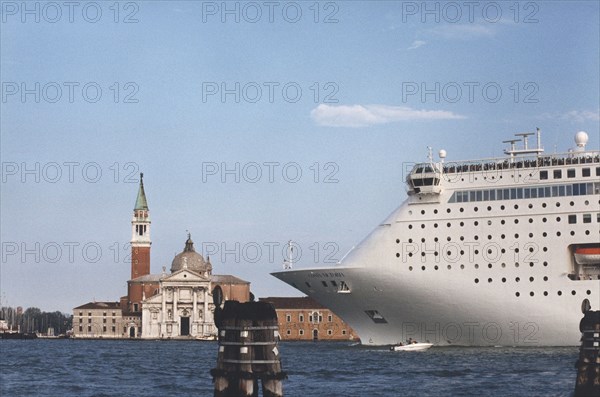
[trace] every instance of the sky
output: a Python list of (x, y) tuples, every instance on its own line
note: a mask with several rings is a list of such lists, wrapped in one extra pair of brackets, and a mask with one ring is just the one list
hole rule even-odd
[(142, 171), (151, 217), (151, 272), (160, 273), (184, 247), (188, 231), (201, 255), (210, 256), (215, 274), (232, 274), (249, 281), (254, 296), (299, 296), (299, 292), (269, 275), (282, 268), (291, 241), (294, 268), (334, 265), (406, 198), (405, 168), (427, 158), (427, 147), (446, 150), (448, 161), (504, 156), (505, 140), (540, 127), (545, 152), (564, 152), (574, 146), (573, 135), (580, 130), (589, 132), (588, 148), (597, 150), (600, 144), (600, 13), (598, 1), (456, 2), (348, 1), (121, 1), (0, 2), (0, 150), (2, 170), (0, 189), (0, 304), (65, 311), (90, 301), (115, 301), (125, 294), (130, 268), (131, 217)]

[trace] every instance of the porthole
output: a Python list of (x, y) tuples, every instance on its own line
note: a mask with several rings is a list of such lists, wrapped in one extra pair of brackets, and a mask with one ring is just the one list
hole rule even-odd
[(514, 208), (515, 210), (519, 208), (520, 207), (516, 204), (515, 203)]
[(409, 224), (408, 227), (410, 229), (412, 229), (412, 225)]
[(478, 263), (477, 265), (476, 263), (474, 266), (475, 269), (478, 269), (479, 267)]
[(531, 218), (530, 217), (528, 221), (530, 222), (528, 223), (533, 223), (533, 219)]
[(520, 280), (519, 276), (518, 278), (517, 276), (515, 279), (516, 282), (519, 282)]
[(544, 276), (543, 279), (544, 281), (548, 281), (548, 277), (546, 276)]
[(460, 239), (460, 241), (464, 241), (464, 236), (461, 236)]
[(590, 233), (589, 229), (588, 231), (587, 229), (585, 232), (586, 235), (589, 235)]
[(556, 221), (559, 222), (561, 221), (561, 218), (560, 217), (556, 217)]
[(434, 254), (434, 256), (438, 256), (439, 255), (438, 251), (435, 251)]
[(421, 224), (421, 228), (424, 229), (425, 228), (425, 224)]
[(464, 222), (460, 222), (459, 224), (462, 228), (464, 226)]
[(400, 257), (400, 253), (396, 253), (396, 257)]
[(423, 244), (425, 242), (425, 238), (422, 238), (421, 241)]
[(530, 203), (528, 206), (529, 209), (532, 209), (533, 207), (532, 203), (531, 205)]
[(425, 210), (421, 210), (421, 214), (424, 215), (425, 214)]
[(543, 232), (542, 235), (543, 237), (547, 237), (547, 232)]
[(477, 212), (478, 211), (478, 207), (474, 207), (474, 211)]
[(531, 247), (527, 250), (529, 250), (529, 252), (533, 253), (534, 252), (534, 248), (532, 247)]
[(427, 267), (423, 266), (421, 267), (422, 271), (425, 271), (427, 269), (425, 268)]
[(534, 266), (534, 262), (530, 262), (529, 264), (531, 268), (532, 267)]
[(562, 291), (558, 291), (557, 293), (559, 297), (560, 296), (562, 295)]
[(460, 266), (461, 271), (463, 268), (464, 270), (464, 266), (462, 263)]
[(461, 256), (465, 255), (464, 254), (464, 250), (461, 250), (460, 253)]
[(479, 254), (479, 250), (475, 249), (474, 252), (475, 255), (478, 255)]
[(459, 210), (461, 213), (464, 212), (464, 208), (461, 207)]
[(529, 281), (532, 282), (534, 281), (534, 277), (529, 277)]
[(436, 264), (434, 267), (435, 270), (438, 270), (439, 268)]
[(506, 266), (505, 262), (504, 264), (503, 262), (501, 265), (502, 268), (505, 268)]
[(413, 255), (412, 251), (411, 253), (410, 251), (408, 254), (409, 257), (412, 257)]
[(489, 235), (487, 236), (488, 240), (491, 240), (493, 238), (491, 237), (493, 236)]
[(398, 239), (396, 239), (396, 243), (399, 244), (400, 242), (400, 240)]
[(589, 291), (588, 289), (586, 292), (587, 295), (590, 295), (591, 293), (590, 289)]
[(517, 261), (515, 264), (516, 269), (517, 268), (519, 267), (519, 263)]
[(504, 283), (506, 282), (506, 278), (504, 276), (502, 279), (503, 284)]
[(488, 278), (488, 283), (491, 283), (493, 281), (492, 278)]
[(448, 229), (449, 228), (451, 227), (451, 223), (449, 221), (447, 224)]
[(572, 200), (570, 203), (570, 206), (574, 206), (574, 202)]
[(534, 292), (532, 290), (530, 293), (530, 296), (534, 297), (532, 296), (534, 296)]
[(574, 230), (573, 232), (572, 230), (570, 233), (571, 236), (574, 236), (575, 234)]
[(519, 223), (519, 220), (518, 219), (514, 219), (514, 223), (517, 224)]
[(435, 214), (439, 213), (438, 212), (437, 208), (436, 210), (435, 208), (433, 212), (435, 213), (433, 214)]
[(561, 236), (561, 232), (559, 230), (556, 234), (557, 236)]
[(501, 234), (501, 239), (505, 239), (505, 234)]
[(477, 278), (475, 278), (474, 282), (477, 283), (479, 283), (479, 279)]
[(449, 235), (447, 238), (448, 243), (449, 242), (451, 241), (451, 237)]
[(529, 233), (528, 237), (529, 236), (531, 238), (533, 238), (533, 233)]
[(435, 237), (434, 240), (434, 242), (438, 242), (439, 241), (438, 237)]
[(434, 228), (438, 228), (438, 224), (436, 223), (434, 223)]
[(504, 225), (505, 224), (505, 220), (501, 220), (501, 224)]
[(549, 292), (545, 291), (543, 292), (544, 296), (547, 296), (549, 294), (547, 293)]
[(515, 293), (516, 297), (519, 297), (521, 295), (519, 294), (521, 293), (517, 292)]
[(586, 206), (589, 205), (589, 201), (587, 200), (586, 199), (584, 203)]
[(412, 238), (409, 238), (408, 242), (411, 243), (413, 242)]
[(543, 264), (543, 266), (547, 267), (548, 266), (548, 262), (544, 261)]
[[(517, 233), (514, 235), (517, 240), (519, 238), (519, 234)], [(518, 250), (518, 248), (514, 250), (516, 251), (517, 253), (518, 251), (515, 250)]]
[(576, 291), (574, 290), (573, 289), (571, 293), (573, 294), (571, 295), (576, 295)]
[(543, 218), (542, 219), (543, 223), (546, 223), (547, 222), (547, 218), (545, 217)]
[(500, 209), (503, 210), (505, 209), (505, 206), (503, 205), (501, 205)]
[(492, 209), (491, 205), (490, 207), (489, 205), (487, 208), (488, 211), (491, 211)]
[(451, 265), (448, 265), (447, 268), (449, 270), (451, 270)]
[(477, 241), (479, 238), (479, 236), (475, 235), (474, 237), (474, 241), (475, 239)]
[(447, 210), (447, 213), (450, 213), (451, 211), (451, 210), (449, 207)]
[(492, 264), (490, 262), (488, 265), (488, 268), (492, 269), (490, 268), (492, 268)]
[(545, 208), (546, 208), (547, 204), (546, 203), (542, 203), (542, 207)]
[(504, 248), (503, 249), (502, 247), (501, 252), (503, 255), (506, 251), (506, 249)]
[(474, 221), (474, 225), (477, 226), (478, 226), (479, 222), (478, 221)]
[(409, 271), (412, 271), (413, 269), (413, 267), (411, 266), (409, 266)]
[(556, 202), (556, 207), (560, 207), (560, 202)]
[(424, 252), (422, 252), (421, 255), (423, 257), (425, 257), (426, 253)]

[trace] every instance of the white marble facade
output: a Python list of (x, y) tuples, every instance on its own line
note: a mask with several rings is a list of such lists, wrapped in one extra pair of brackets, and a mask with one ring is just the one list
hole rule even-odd
[(213, 316), (214, 308), (211, 291), (211, 279), (204, 276), (183, 266), (183, 268), (160, 278), (159, 284), (160, 288), (158, 294), (144, 300), (142, 307), (142, 338), (153, 339), (182, 338), (211, 339), (216, 336), (216, 329)]

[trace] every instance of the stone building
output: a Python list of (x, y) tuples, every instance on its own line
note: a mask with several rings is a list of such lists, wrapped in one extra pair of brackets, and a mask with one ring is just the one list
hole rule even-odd
[(320, 304), (311, 298), (307, 297), (267, 297), (258, 300), (273, 303), (276, 310), (279, 324), (279, 332), (282, 340), (326, 340), (330, 341), (339, 340), (358, 340), (359, 338), (352, 328), (330, 310)]
[(206, 262), (202, 256), (196, 252), (189, 233), (183, 252), (175, 256), (171, 265), (171, 274), (158, 275), (152, 280), (150, 275), (144, 277), (149, 281), (158, 281), (159, 289), (154, 296), (146, 298), (142, 303), (142, 338), (184, 338), (211, 339), (215, 337), (217, 332), (213, 319), (214, 307), (212, 296), (212, 290), (218, 285), (223, 289), (225, 297), (229, 292), (232, 298), (244, 302), (249, 300), (249, 283), (233, 276), (227, 275), (212, 275), (212, 266), (208, 257)]
[(224, 293), (224, 298), (247, 302), (250, 297), (250, 283), (230, 275), (213, 275), (211, 262), (195, 251), (193, 243), (189, 234), (183, 251), (173, 259), (169, 275), (164, 266), (161, 274), (150, 274), (150, 250), (151, 246), (150, 231), (151, 224), (142, 173), (131, 223), (132, 227), (131, 250), (131, 277), (127, 282), (127, 295), (121, 297), (119, 302), (91, 302), (73, 309), (73, 336), (89, 338), (188, 338), (209, 339), (215, 337), (217, 332), (213, 318), (214, 306), (212, 302), (212, 291), (218, 284)]
[(123, 320), (121, 308), (119, 302), (90, 302), (73, 309), (73, 337), (78, 338), (121, 338), (126, 331), (123, 325)]

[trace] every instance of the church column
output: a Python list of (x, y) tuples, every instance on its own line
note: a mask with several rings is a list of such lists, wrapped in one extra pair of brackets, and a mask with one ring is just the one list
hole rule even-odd
[[(178, 290), (175, 286), (173, 293), (173, 320), (176, 324), (174, 327), (179, 327), (178, 315), (177, 312), (178, 295)], [(177, 330), (174, 330), (178, 336), (179, 334), (181, 329), (177, 328)]]
[(192, 312), (191, 321), (193, 325), (193, 327), (196, 331), (196, 335), (199, 333), (197, 321), (198, 317), (197, 310), (197, 288), (193, 287), (193, 308)]
[(162, 304), (161, 319), (161, 323), (160, 327), (161, 337), (166, 333), (166, 324), (168, 317), (167, 319), (166, 304), (166, 298), (167, 290), (163, 288), (161, 288), (162, 296)]
[(207, 333), (211, 330), (206, 329), (207, 325), (208, 313), (208, 290), (205, 286), (204, 290), (203, 307), (203, 329), (205, 333)]

